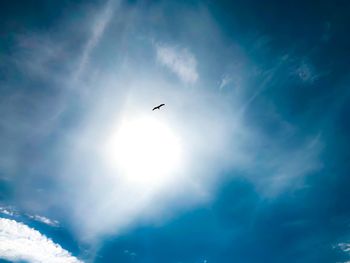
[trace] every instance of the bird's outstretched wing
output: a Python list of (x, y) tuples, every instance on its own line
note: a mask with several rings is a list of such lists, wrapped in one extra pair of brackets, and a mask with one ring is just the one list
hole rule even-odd
[(159, 109), (166, 104), (161, 104), (157, 106), (152, 109), (153, 112), (155, 109)]

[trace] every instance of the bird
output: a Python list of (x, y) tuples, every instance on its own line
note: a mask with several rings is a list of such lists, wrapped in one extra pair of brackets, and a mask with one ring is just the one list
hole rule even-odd
[(152, 111), (157, 110), (155, 109), (160, 109), (161, 107), (165, 105), (166, 104), (161, 104), (157, 106), (152, 109)]

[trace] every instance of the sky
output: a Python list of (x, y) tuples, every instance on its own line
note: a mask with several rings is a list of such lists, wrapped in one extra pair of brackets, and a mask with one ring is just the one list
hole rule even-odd
[[(349, 150), (350, 80), (350, 39), (348, 34), (350, 5), (347, 1), (258, 1), (254, 0), (214, 1), (183, 1), (109, 0), (73, 1), (15, 0), (2, 3), (0, 13), (0, 262), (70, 262), (214, 263), (297, 262), (350, 262)], [(153, 107), (165, 103), (161, 109), (152, 111)]]

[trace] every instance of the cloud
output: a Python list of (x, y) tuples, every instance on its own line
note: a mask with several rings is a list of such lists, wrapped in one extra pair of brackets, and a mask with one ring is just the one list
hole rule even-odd
[(156, 47), (157, 58), (158, 62), (168, 68), (174, 73), (185, 83), (190, 84), (194, 84), (198, 80), (199, 76), (197, 70), (197, 61), (193, 54), (189, 50), (185, 48), (181, 48), (167, 45), (163, 44), (157, 44)]
[(135, 252), (128, 250), (124, 250), (124, 254), (128, 255), (129, 257), (134, 259), (137, 255)]
[(9, 209), (4, 207), (0, 207), (0, 213), (1, 213), (8, 216), (14, 216), (14, 212), (13, 211)]
[(34, 220), (48, 225), (53, 227), (57, 227), (59, 226), (59, 222), (56, 220), (52, 220), (46, 217), (38, 215), (28, 215), (29, 218)]
[[(128, 9), (119, 11), (118, 26), (127, 28), (123, 36), (111, 30), (106, 37), (112, 42), (104, 53), (109, 57), (98, 57), (99, 63), (95, 63), (92, 53), (100, 48), (99, 43), (104, 36), (106, 29), (113, 18), (113, 1), (109, 1), (101, 10), (97, 8), (91, 27), (89, 38), (81, 53), (67, 50), (61, 54), (53, 45), (61, 42), (54, 39), (42, 43), (49, 46), (37, 63), (40, 74), (50, 79), (50, 72), (45, 72), (47, 62), (60, 57), (67, 52), (79, 64), (74, 74), (76, 88), (90, 91), (75, 100), (77, 94), (64, 89), (66, 112), (54, 115), (59, 117), (49, 139), (40, 136), (40, 142), (56, 140), (51, 150), (33, 160), (34, 156), (23, 156), (29, 145), (33, 145), (31, 127), (50, 133), (49, 127), (36, 125), (42, 123), (47, 124), (49, 118), (39, 114), (37, 123), (26, 111), (38, 105), (55, 105), (56, 97), (51, 95), (52, 101), (44, 97), (37, 97), (29, 92), (22, 95), (23, 99), (9, 103), (9, 108), (3, 111), (8, 118), (0, 122), (13, 123), (23, 126), (28, 121), (27, 126), (20, 129), (14, 125), (8, 133), (8, 137), (17, 139), (7, 143), (12, 146), (14, 141), (24, 149), (13, 154), (21, 163), (13, 163), (13, 171), (22, 168), (17, 174), (22, 180), (18, 180), (20, 196), (24, 199), (19, 201), (28, 211), (50, 215), (50, 209), (59, 207), (63, 217), (80, 238), (94, 238), (123, 232), (130, 227), (148, 220), (154, 222), (169, 218), (175, 212), (209, 200), (215, 195), (215, 191), (222, 179), (222, 171), (232, 171), (232, 177), (239, 171), (244, 171), (254, 184), (277, 193), (289, 186), (290, 182), (316, 169), (319, 151), (318, 147), (303, 143), (292, 149), (278, 144), (278, 138), (255, 131), (258, 125), (247, 123), (242, 110), (242, 103), (247, 109), (270, 82), (271, 77), (267, 77), (248, 100), (242, 99), (254, 68), (240, 55), (233, 60), (237, 66), (226, 72), (224, 68), (211, 71), (206, 78), (215, 80), (211, 84), (218, 85), (216, 80), (224, 75), (221, 86), (230, 85), (240, 90), (234, 100), (211, 88), (210, 84), (203, 80), (203, 88), (198, 90), (180, 89), (153, 65), (157, 62), (171, 71), (185, 84), (195, 84), (199, 79), (197, 68), (197, 58), (186, 48), (187, 44), (180, 41), (169, 44), (156, 44), (151, 47), (143, 41), (138, 30), (147, 26), (148, 17), (157, 18), (134, 10), (135, 16), (128, 14)], [(185, 164), (179, 173), (170, 175), (177, 180), (165, 184), (160, 188), (145, 189), (142, 185), (121, 182), (119, 171), (107, 170), (100, 152), (105, 140), (122, 119), (135, 118), (151, 113), (150, 108), (160, 102), (166, 101), (167, 109), (156, 116), (161, 122), (169, 126), (183, 143)], [(33, 190), (37, 181), (39, 187), (48, 180), (53, 180), (53, 185), (43, 185), (48, 190), (39, 194)], [(208, 35), (215, 35), (208, 31), (211, 27), (200, 25), (203, 31), (203, 46), (211, 46), (205, 42)], [(51, 225), (54, 221), (35, 214), (32, 219)], [(115, 39), (123, 39), (127, 52), (112, 43)], [(101, 72), (85, 84), (82, 80), (91, 72)], [(224, 55), (225, 60), (216, 59), (221, 64), (232, 63), (231, 57)], [(197, 57), (203, 62), (211, 61), (206, 53)], [(150, 61), (149, 54), (156, 50), (156, 61)], [(33, 180), (33, 174), (45, 174), (40, 180)], [(15, 110), (30, 99), (30, 103), (20, 111)], [(190, 16), (189, 22), (194, 32), (198, 31)], [(115, 55), (122, 56), (120, 65), (114, 61)], [(39, 108), (38, 112), (48, 113), (47, 107)], [(59, 60), (61, 66), (65, 69), (71, 68)], [(17, 137), (12, 135), (19, 130), (23, 131)], [(7, 146), (3, 156), (9, 157)], [(18, 138), (30, 138), (20, 143)], [(25, 157), (30, 161), (21, 165)], [(34, 41), (36, 46), (40, 46), (41, 41)], [(60, 80), (67, 76), (55, 75)], [(49, 201), (42, 204), (43, 196)], [(26, 165), (31, 165), (30, 174)], [(214, 76), (212, 72), (220, 72)], [(284, 123), (282, 119), (276, 123)]]
[(48, 218), (44, 216), (36, 215), (25, 214), (21, 213), (13, 207), (9, 206), (4, 207), (0, 206), (0, 213), (8, 217), (14, 218), (15, 217), (26, 217), (32, 220), (48, 225), (53, 227), (57, 227), (59, 226), (59, 222), (57, 220), (53, 220)]
[[(287, 151), (285, 147), (278, 146), (277, 149), (266, 152), (263, 150), (259, 150), (263, 153), (264, 151), (266, 156), (261, 158), (262, 163), (258, 160), (255, 161), (259, 164), (255, 167), (257, 171), (261, 171), (268, 170), (268, 176), (265, 175), (261, 181), (261, 179), (257, 180), (257, 184), (261, 187), (263, 193), (268, 196), (276, 196), (276, 194), (280, 193), (287, 188), (293, 186), (298, 187), (302, 186), (306, 175), (310, 174), (312, 172), (320, 170), (322, 168), (322, 164), (319, 159), (319, 156), (322, 151), (323, 147), (320, 137), (320, 135), (316, 135), (316, 136), (308, 140), (303, 144), (299, 145), (295, 149), (291, 149)], [(274, 143), (270, 142), (271, 146)]]
[[(340, 242), (342, 243), (339, 243), (335, 245), (333, 245), (333, 249), (337, 249), (341, 251), (345, 254), (349, 256), (350, 256), (350, 243)], [(350, 261), (344, 261), (341, 263), (350, 263)]]
[(340, 243), (336, 246), (338, 247), (344, 252), (350, 252), (350, 244), (348, 243)]
[(65, 43), (54, 41), (49, 34), (43, 35), (35, 33), (27, 33), (27, 34), (16, 35), (15, 55), (9, 59), (23, 74), (34, 78), (49, 81), (61, 85), (65, 82), (63, 77), (69, 72), (66, 70), (60, 71), (57, 65), (60, 65), (69, 59), (68, 53), (65, 49)]
[(93, 21), (91, 28), (91, 33), (89, 38), (83, 50), (79, 64), (74, 76), (73, 77), (73, 81), (79, 78), (86, 67), (89, 61), (90, 55), (94, 48), (97, 46), (113, 16), (114, 10), (114, 4), (117, 2), (113, 0), (109, 0), (102, 9), (97, 14)]
[[(74, 199), (71, 195), (63, 194), (57, 194), (71, 200), (63, 203), (69, 212), (68, 216), (79, 236), (88, 239), (93, 239), (106, 235), (120, 233), (142, 221), (151, 223), (166, 218), (181, 207), (187, 208), (210, 199), (218, 181), (217, 172), (232, 163), (237, 163), (242, 156), (239, 149), (241, 141), (245, 138), (244, 129), (240, 124), (234, 121), (229, 122), (226, 107), (218, 93), (213, 94), (202, 91), (188, 96), (188, 89), (180, 90), (165, 78), (149, 71), (145, 78), (140, 77), (136, 78), (127, 73), (118, 75), (121, 76), (95, 86), (108, 87), (110, 82), (129, 87), (128, 100), (124, 104), (120, 112), (114, 112), (112, 117), (88, 118), (83, 130), (77, 129), (76, 135), (69, 144), (73, 145), (62, 173), (61, 185), (62, 189), (66, 189), (65, 185), (72, 185)], [(130, 181), (124, 180), (125, 176), (120, 171), (106, 168), (103, 155), (99, 155), (101, 148), (115, 131), (114, 125), (118, 125), (122, 119), (130, 120), (141, 118), (148, 115), (148, 107), (161, 98), (165, 99), (168, 108), (163, 115), (156, 117), (160, 122), (171, 130), (181, 143), (181, 148), (183, 152), (181, 156), (181, 166), (170, 172), (162, 175), (161, 184), (150, 187), (149, 183), (141, 184)], [(96, 101), (103, 102), (104, 108), (108, 105), (114, 105), (118, 95), (112, 87), (103, 100), (97, 96)], [(228, 137), (231, 131), (241, 139), (231, 143)], [(209, 96), (212, 108), (208, 109), (206, 100)], [(145, 173), (139, 176), (152, 178), (151, 174)], [(84, 171), (79, 168), (81, 162), (85, 163)], [(236, 151), (234, 158), (230, 159), (231, 151)], [(95, 113), (91, 116), (104, 116), (100, 113)], [(151, 70), (145, 66), (144, 71)], [(94, 110), (98, 110), (102, 108), (98, 106)], [(237, 130), (233, 131), (233, 124)], [(211, 141), (209, 146), (206, 141)], [(153, 76), (150, 80), (148, 76)], [(155, 99), (153, 94), (157, 94)]]
[(27, 261), (31, 263), (77, 263), (82, 262), (73, 256), (67, 251), (63, 249), (60, 245), (56, 244), (36, 230), (16, 221), (2, 218), (0, 218), (0, 258), (12, 261)]
[(232, 80), (230, 76), (226, 75), (224, 75), (221, 80), (219, 87), (220, 91), (221, 90), (229, 84), (230, 84)]
[(311, 64), (304, 61), (302, 61), (298, 66), (293, 73), (295, 75), (300, 78), (300, 80), (306, 83), (312, 83), (317, 80), (320, 76), (320, 73), (319, 75)]

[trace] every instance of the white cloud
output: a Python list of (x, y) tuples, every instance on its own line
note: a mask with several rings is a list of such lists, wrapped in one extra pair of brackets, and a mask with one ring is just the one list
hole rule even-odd
[(225, 74), (221, 80), (219, 87), (220, 91), (221, 90), (229, 84), (230, 84), (232, 80), (230, 76), (226, 75)]
[(8, 209), (4, 207), (0, 207), (0, 213), (1, 213), (8, 216), (13, 216), (14, 214), (14, 212), (9, 209)]
[(73, 256), (67, 251), (63, 249), (60, 245), (56, 244), (36, 230), (16, 221), (2, 218), (0, 218), (0, 258), (12, 261), (27, 261), (31, 263), (75, 263), (82, 262)]
[(98, 44), (102, 37), (108, 25), (113, 17), (114, 8), (113, 4), (116, 2), (113, 0), (109, 0), (105, 5), (102, 10), (98, 13), (96, 17), (93, 21), (91, 28), (91, 34), (83, 50), (80, 62), (74, 77), (73, 75), (73, 80), (78, 79), (82, 73), (84, 71), (89, 60), (90, 55), (93, 50)]
[(187, 49), (174, 47), (162, 44), (157, 44), (156, 46), (157, 60), (163, 65), (167, 67), (181, 79), (184, 83), (193, 84), (197, 81), (199, 77), (197, 70), (197, 61), (193, 54)]
[(266, 153), (266, 158), (262, 158), (264, 163), (259, 164), (262, 170), (268, 168), (270, 172), (271, 176), (265, 176), (260, 186), (267, 196), (274, 196), (292, 185), (301, 186), (304, 184), (304, 175), (306, 175), (322, 168), (322, 164), (319, 160), (319, 156), (323, 148), (323, 145), (320, 138), (320, 134), (308, 140), (297, 148), (286, 152), (284, 148), (277, 149), (276, 155)]
[(1, 213), (9, 217), (22, 216), (20, 217), (25, 216), (32, 220), (46, 224), (53, 227), (57, 227), (59, 226), (59, 222), (57, 220), (53, 220), (48, 218), (44, 216), (37, 215), (23, 214), (18, 211), (14, 208), (10, 206), (5, 206), (7, 207), (0, 207), (0, 213)]
[(28, 217), (36, 221), (46, 224), (50, 226), (57, 227), (59, 226), (59, 222), (56, 220), (52, 220), (46, 217), (38, 215), (28, 215)]
[(43, 35), (32, 33), (18, 35), (16, 38), (15, 55), (11, 60), (24, 74), (37, 78), (61, 84), (64, 83), (64, 77), (67, 71), (61, 72), (55, 68), (55, 65), (68, 61), (69, 56), (68, 56), (64, 41), (55, 41), (49, 34)]
[(340, 243), (337, 245), (342, 251), (346, 252), (350, 252), (350, 244), (348, 243)]
[[(350, 243), (349, 243), (341, 242), (343, 243), (339, 243), (333, 246), (333, 249), (339, 249), (343, 252), (348, 255), (350, 255)], [(341, 262), (344, 263), (350, 263), (350, 261), (343, 261), (345, 262)]]
[[(124, 65), (109, 68), (86, 83), (81, 82), (88, 73), (98, 69), (91, 55), (101, 39), (112, 18), (111, 0), (92, 22), (91, 34), (79, 59), (79, 68), (73, 73), (77, 78), (76, 87), (91, 91), (87, 96), (77, 100), (86, 111), (83, 116), (79, 116), (75, 129), (63, 130), (64, 136), (58, 137), (57, 150), (64, 164), (55, 173), (56, 186), (52, 191), (48, 191), (50, 201), (61, 208), (72, 227), (80, 238), (88, 237), (93, 238), (108, 234), (118, 234), (143, 221), (161, 221), (168, 218), (181, 207), (187, 208), (198, 203), (208, 201), (213, 195), (217, 186), (221, 180), (220, 174), (227, 166), (251, 172), (253, 182), (265, 189), (267, 184), (272, 186), (268, 189), (278, 192), (282, 188), (289, 186), (290, 181), (303, 176), (317, 167), (319, 148), (312, 145), (308, 147), (303, 145), (289, 154), (284, 154), (285, 148), (276, 146), (276, 151), (264, 150), (273, 143), (247, 128), (240, 113), (241, 103), (247, 107), (253, 101), (272, 78), (272, 74), (268, 76), (255, 91), (247, 102), (236, 99), (237, 103), (227, 100), (218, 91), (211, 92), (203, 81), (203, 89), (180, 89), (159, 72), (147, 59), (143, 60), (140, 47), (143, 43), (129, 35), (124, 38), (129, 52), (111, 48), (108, 54), (122, 53)], [(119, 123), (122, 118), (133, 118), (139, 114), (153, 114), (149, 109), (161, 101), (166, 103), (166, 111), (157, 112), (157, 118), (168, 124), (184, 143), (186, 150), (186, 163), (179, 174), (175, 183), (166, 184), (162, 189), (147, 189), (143, 186), (121, 183), (118, 172), (107, 170), (98, 154), (99, 147), (112, 126)], [(158, 62), (167, 68), (187, 84), (195, 84), (199, 78), (196, 58), (188, 49), (162, 44), (155, 44), (156, 53)], [(237, 64), (222, 81), (222, 88), (229, 83), (234, 87), (240, 87), (249, 77), (250, 68), (240, 64), (241, 58), (237, 59)], [(31, 202), (43, 207), (42, 198), (33, 198), (33, 189), (26, 187), (19, 187), (23, 191), (28, 191), (24, 196), (32, 198)], [(139, 28), (137, 22), (123, 15), (119, 20), (130, 28)], [(45, 217), (32, 218), (42, 222), (50, 223)], [(45, 158), (46, 167), (52, 167), (50, 158)], [(20, 120), (15, 116), (11, 115), (9, 120)], [(208, 61), (204, 55), (200, 61)], [(262, 176), (259, 172), (263, 170), (267, 172)], [(214, 36), (206, 31), (206, 35)]]

